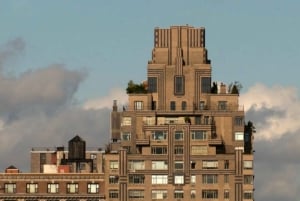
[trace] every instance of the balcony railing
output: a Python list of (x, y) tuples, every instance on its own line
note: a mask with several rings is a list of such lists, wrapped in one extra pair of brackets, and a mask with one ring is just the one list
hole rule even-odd
[(136, 108), (133, 106), (124, 105), (123, 107), (123, 111), (134, 111), (138, 112), (151, 111), (159, 113), (186, 113), (197, 112), (216, 111), (225, 112), (240, 111), (244, 111), (244, 106), (242, 105), (233, 105), (221, 106), (217, 104), (213, 104), (215, 105), (207, 105), (196, 107), (188, 107), (184, 108), (184, 109), (180, 107), (172, 109), (170, 108), (163, 109), (157, 108), (153, 108), (150, 106), (144, 106), (141, 108)]

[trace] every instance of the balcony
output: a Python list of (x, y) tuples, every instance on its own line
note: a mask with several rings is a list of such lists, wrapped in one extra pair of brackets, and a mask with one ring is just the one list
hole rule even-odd
[(150, 139), (149, 138), (146, 138), (142, 139), (136, 139), (136, 145), (150, 145)]

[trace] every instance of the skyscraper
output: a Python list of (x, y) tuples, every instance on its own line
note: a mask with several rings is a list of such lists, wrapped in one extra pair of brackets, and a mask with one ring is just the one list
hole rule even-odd
[(114, 101), (111, 117), (111, 142), (105, 155), (106, 193), (110, 199), (117, 199), (122, 201), (139, 199), (150, 200), (233, 200), (237, 201), (248, 200), (253, 200), (253, 182), (254, 178), (253, 165), (253, 150), (252, 146), (253, 136), (253, 126), (251, 122), (245, 125), (245, 114), (243, 108), (239, 103), (239, 84), (235, 82), (231, 83), (227, 86), (223, 83), (217, 82), (212, 82), (212, 69), (205, 45), (205, 28), (195, 28), (187, 25), (185, 26), (172, 26), (166, 29), (154, 28), (154, 47), (152, 51), (152, 59), (148, 61), (146, 81), (138, 85), (130, 81), (127, 88), (128, 98), (128, 105), (119, 108), (117, 101)]

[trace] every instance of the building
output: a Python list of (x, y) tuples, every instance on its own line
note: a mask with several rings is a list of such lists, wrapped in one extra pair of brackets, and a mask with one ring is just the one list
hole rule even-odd
[(253, 186), (254, 174), (253, 170), (252, 127), (251, 121), (245, 126), (245, 116), (243, 107), (239, 105), (239, 89), (235, 82), (228, 86), (212, 82), (212, 69), (205, 45), (205, 29), (188, 26), (172, 26), (168, 29), (154, 28), (154, 47), (152, 51), (152, 59), (148, 62), (147, 71), (147, 81), (141, 84), (136, 84), (129, 82), (127, 90), (129, 99), (128, 104), (119, 111), (117, 101), (114, 101), (111, 117), (111, 135), (110, 154), (105, 154), (105, 190), (109, 200), (176, 200), (180, 201), (195, 200), (233, 200), (237, 201), (248, 200), (253, 200)]
[(81, 137), (77, 136), (70, 140), (68, 150), (63, 147), (49, 148), (32, 148), (31, 153), (31, 173), (23, 173), (13, 166), (8, 167), (0, 177), (0, 201), (80, 201), (97, 201), (105, 199), (104, 178), (105, 178), (102, 164), (104, 151), (97, 149), (86, 150), (86, 143)]
[(128, 105), (119, 107), (116, 99), (114, 100), (111, 115), (111, 141), (104, 150), (98, 149), (89, 150), (81, 137), (77, 136), (70, 140), (67, 148), (63, 147), (47, 148), (31, 148), (31, 173), (23, 173), (13, 166), (8, 167), (4, 173), (0, 175), (0, 201), (31, 201), (35, 200), (50, 201), (101, 201), (135, 201), (139, 200), (166, 201), (172, 200), (181, 201), (199, 200), (208, 201), (247, 201), (254, 200), (253, 141), (254, 128), (251, 122), (245, 123), (245, 115), (243, 107), (239, 105), (239, 88), (238, 83), (232, 83), (227, 86), (223, 83), (212, 82), (212, 69), (205, 45), (205, 28), (196, 28), (187, 26), (172, 26), (166, 29), (154, 28), (154, 47), (152, 51), (152, 58), (148, 63), (146, 81), (138, 85), (130, 81), (127, 88), (128, 98)]

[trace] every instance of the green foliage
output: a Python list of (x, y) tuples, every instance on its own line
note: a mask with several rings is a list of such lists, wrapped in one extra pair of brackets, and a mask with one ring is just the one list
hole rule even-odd
[(144, 84), (143, 83), (139, 84), (135, 84), (131, 79), (128, 83), (128, 85), (126, 89), (127, 94), (138, 93), (147, 93), (147, 91)]
[(234, 81), (234, 82), (230, 84), (228, 88), (228, 92), (232, 94), (239, 94), (242, 88), (242, 84), (240, 82), (236, 81)]

